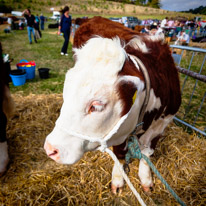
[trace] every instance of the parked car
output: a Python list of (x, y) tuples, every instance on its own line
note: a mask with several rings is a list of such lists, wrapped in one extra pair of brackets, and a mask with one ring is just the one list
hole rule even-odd
[(114, 17), (110, 17), (109, 19), (115, 22), (117, 22), (121, 23), (122, 21), (122, 19), (120, 18)]
[(137, 17), (129, 16), (125, 16), (127, 17), (122, 17), (122, 21), (124, 24), (125, 25), (129, 28), (133, 29), (133, 31), (136, 25), (140, 25), (141, 23), (141, 19), (140, 21)]
[(60, 12), (58, 11), (53, 11), (53, 15), (54, 16), (50, 17), (50, 19), (58, 21), (60, 20)]

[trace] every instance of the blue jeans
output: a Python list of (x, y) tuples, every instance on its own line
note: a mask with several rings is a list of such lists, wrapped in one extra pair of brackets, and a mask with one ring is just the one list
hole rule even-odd
[(44, 23), (45, 22), (41, 21), (40, 26), (41, 26), (41, 30), (44, 30)]
[(32, 40), (31, 33), (33, 33), (34, 40), (36, 41), (34, 28), (32, 27), (27, 26), (27, 30), (29, 39), (29, 42), (32, 43)]
[(190, 28), (189, 32), (189, 36), (192, 37), (193, 36), (193, 32), (196, 30), (194, 28)]
[(68, 45), (69, 43), (70, 31), (66, 31), (62, 33), (64, 33), (64, 38), (65, 40), (63, 46), (61, 50), (61, 52), (65, 53), (63, 54), (67, 53)]

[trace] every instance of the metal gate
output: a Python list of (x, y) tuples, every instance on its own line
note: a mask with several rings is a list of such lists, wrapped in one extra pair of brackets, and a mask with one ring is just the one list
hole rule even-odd
[(206, 136), (206, 62), (205, 64), (206, 58), (206, 49), (204, 49), (193, 47), (173, 45), (170, 45), (172, 51), (172, 55), (180, 73), (181, 90), (182, 98), (182, 103), (178, 113), (177, 114), (174, 119), (175, 122), (180, 123), (184, 125), (189, 129), (195, 130), (197, 132), (205, 136)]

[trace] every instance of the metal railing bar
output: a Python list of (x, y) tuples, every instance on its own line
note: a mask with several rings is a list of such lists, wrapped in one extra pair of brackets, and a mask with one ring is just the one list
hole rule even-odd
[(183, 118), (183, 121), (185, 119), (189, 111), (190, 106), (194, 93), (195, 90), (197, 85), (198, 80), (196, 80), (192, 93), (190, 97), (190, 99), (186, 109), (185, 110), (185, 114)]
[[(189, 66), (187, 70), (190, 71), (191, 66), (194, 56), (194, 52), (193, 52), (190, 62)], [(188, 75), (187, 75), (184, 80), (183, 85), (181, 91), (181, 95), (183, 92), (183, 90), (188, 77)]]
[(186, 46), (174, 45), (170, 45), (171, 48), (175, 48), (185, 50), (189, 50), (195, 52), (199, 52), (206, 53), (206, 49), (192, 47)]
[[(185, 116), (184, 114), (183, 121), (185, 119), (189, 111), (190, 105), (195, 91), (198, 81), (198, 80), (199, 79), (195, 78), (196, 79), (194, 87), (191, 95), (190, 98), (188, 105), (185, 111)], [(199, 76), (201, 74), (204, 63), (205, 58), (204, 57), (203, 64), (201, 66), (200, 70), (198, 74)], [(205, 75), (205, 79), (206, 81), (206, 77)], [(193, 74), (193, 71), (189, 71), (192, 72)], [(193, 125), (194, 127), (194, 124)]]
[(204, 62), (205, 64), (206, 55), (205, 55), (203, 60), (199, 74), (201, 74), (203, 68)]
[(185, 50), (182, 50), (180, 59), (178, 65), (180, 65), (184, 51)]
[(182, 68), (178, 66), (177, 67), (178, 71), (183, 74), (187, 74), (186, 75), (194, 78), (199, 80), (203, 82), (206, 82), (206, 76), (204, 75), (202, 75), (193, 71), (188, 71), (188, 69)]
[(180, 122), (182, 124), (183, 124), (188, 127), (203, 135), (206, 136), (206, 132), (202, 131), (199, 129), (195, 127), (184, 121), (179, 119), (180, 118), (174, 117), (174, 120)]
[(192, 125), (193, 126), (194, 126), (196, 122), (198, 117), (203, 105), (204, 100), (205, 102), (206, 93), (206, 92), (205, 92), (203, 97), (199, 108), (194, 121)]

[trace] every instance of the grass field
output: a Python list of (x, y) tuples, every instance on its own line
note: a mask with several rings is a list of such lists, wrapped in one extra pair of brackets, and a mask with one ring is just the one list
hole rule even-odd
[[(60, 53), (63, 42), (63, 37), (57, 35), (57, 29), (48, 29), (46, 25), (46, 29), (42, 33), (42, 39), (39, 39), (37, 44), (33, 42), (33, 44), (29, 44), (27, 33), (27, 30), (16, 30), (9, 34), (6, 34), (2, 32), (0, 33), (0, 37), (3, 47), (3, 52), (10, 55), (10, 59), (14, 59), (10, 64), (12, 69), (16, 69), (16, 65), (21, 59), (25, 59), (29, 61), (35, 61), (36, 65), (36, 78), (33, 80), (27, 81), (25, 85), (18, 87), (14, 87), (12, 83), (10, 84), (12, 93), (19, 92), (25, 95), (31, 93), (58, 93), (62, 92), (63, 83), (65, 74), (68, 69), (72, 67), (73, 63), (72, 54), (71, 44), (69, 44), (68, 52), (70, 56), (61, 56)], [(50, 78), (45, 80), (40, 79), (38, 73), (38, 68), (50, 68)]]

